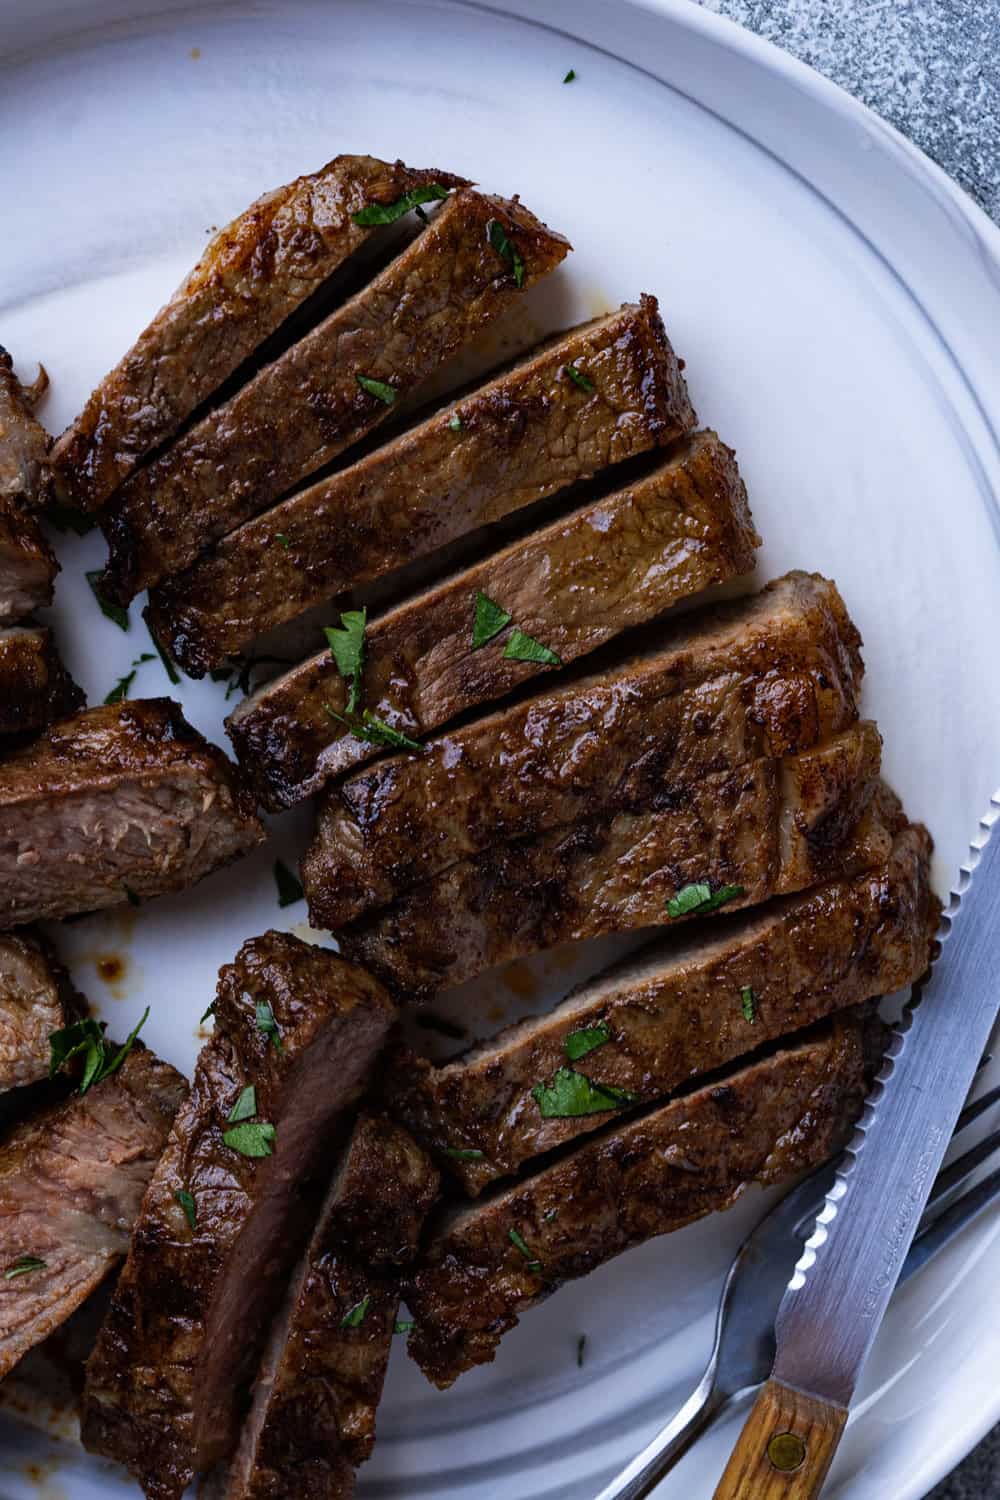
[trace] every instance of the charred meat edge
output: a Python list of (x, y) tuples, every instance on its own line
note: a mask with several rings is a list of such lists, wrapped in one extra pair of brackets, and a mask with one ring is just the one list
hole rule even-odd
[(0, 628), (0, 736), (22, 735), (40, 730), (52, 721), (71, 713), (84, 705), (84, 695), (67, 673), (59, 657), (51, 631), (46, 627), (28, 625)]
[(34, 415), (33, 406), (47, 388), (48, 376), (41, 365), (34, 386), (26, 387), (17, 379), (9, 352), (0, 345), (0, 512), (12, 507), (26, 511), (40, 510), (50, 498), (50, 474), (48, 460), (49, 436)]
[(25, 929), (19, 932), (0, 934), (0, 1091), (23, 1088), (48, 1076), (50, 1061), (50, 1034), (82, 1018), (86, 1011), (85, 1003), (73, 985), (67, 972), (41, 934)]

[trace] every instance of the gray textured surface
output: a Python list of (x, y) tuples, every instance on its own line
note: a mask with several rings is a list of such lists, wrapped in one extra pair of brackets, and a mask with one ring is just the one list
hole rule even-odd
[[(916, 142), (1000, 222), (1000, 0), (700, 0), (706, 7), (738, 21), (812, 65), (858, 97)], [(1000, 1500), (1000, 1427), (947, 1480), (934, 1489), (928, 1500)]]

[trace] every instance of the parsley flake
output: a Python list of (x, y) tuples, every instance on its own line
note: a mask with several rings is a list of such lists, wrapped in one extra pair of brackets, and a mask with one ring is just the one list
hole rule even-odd
[(284, 908), (304, 899), (304, 891), (300, 881), (279, 858), (274, 861), (273, 872), (278, 894), (278, 901), (279, 907)]
[(329, 705), (324, 705), (324, 709), (331, 718), (345, 725), (353, 737), (364, 743), (422, 753), (425, 747), (394, 728), (368, 710), (364, 710), (360, 718), (351, 719), (334, 711)]
[(583, 1074), (566, 1067), (560, 1067), (549, 1083), (537, 1085), (531, 1090), (543, 1118), (571, 1118), (621, 1109), (636, 1102), (636, 1096), (608, 1085), (595, 1084)]
[(199, 1024), (203, 1024), (208, 1018), (215, 1015), (217, 1002), (214, 1000), (209, 1005), (201, 1016)]
[(286, 534), (280, 532), (275, 534), (275, 538), (277, 541), (286, 552), (290, 549), (290, 541)]
[(516, 1229), (512, 1228), (509, 1231), (509, 1238), (511, 1242), (519, 1252), (527, 1261), (526, 1269), (530, 1272), (536, 1272), (541, 1270), (541, 1261), (534, 1258), (524, 1239)]
[(195, 1197), (188, 1190), (180, 1189), (174, 1192), (175, 1201), (179, 1204), (184, 1213), (191, 1230), (194, 1231), (196, 1227), (197, 1213)]
[(509, 262), (515, 283), (519, 289), (523, 286), (525, 278), (525, 266), (522, 258), (510, 240), (502, 223), (497, 219), (490, 219), (486, 227), (487, 239), (492, 248), (504, 259)]
[(417, 206), (433, 201), (442, 200), (448, 197), (448, 190), (439, 184), (433, 183), (412, 189), (393, 202), (388, 204), (373, 202), (352, 215), (354, 222), (362, 227), (392, 224)]
[(341, 624), (339, 628), (327, 627), (324, 631), (331, 654), (341, 677), (350, 682), (346, 708), (347, 714), (354, 714), (359, 706), (364, 658), (367, 609), (356, 610), (341, 613)]
[(415, 1320), (397, 1320), (394, 1323), (393, 1334), (404, 1334), (408, 1333), (415, 1327)]
[(26, 1254), (17, 1259), (3, 1272), (5, 1280), (11, 1280), (34, 1271), (47, 1269), (47, 1262), (37, 1257)]
[(611, 1037), (610, 1032), (603, 1022), (593, 1027), (581, 1029), (567, 1035), (564, 1040), (564, 1050), (570, 1061), (577, 1061), (610, 1041)]
[(340, 1321), (340, 1328), (352, 1328), (360, 1326), (364, 1321), (371, 1303), (371, 1297), (369, 1293), (360, 1301), (352, 1306)]
[(139, 667), (147, 662), (155, 659), (153, 653), (143, 653), (131, 663), (131, 670), (125, 675), (119, 679), (116, 685), (107, 695), (104, 700), (105, 706), (121, 702), (127, 699)]
[(397, 398), (397, 392), (395, 388), (388, 384), (372, 377), (356, 374), (356, 383), (368, 394), (377, 399), (387, 406), (393, 405)]
[(587, 1334), (582, 1334), (578, 1337), (577, 1344), (577, 1367), (582, 1368), (584, 1362), (584, 1358), (587, 1341)]
[(573, 364), (568, 364), (564, 366), (566, 373), (575, 384), (586, 393), (593, 393), (594, 389), (593, 383)]
[(556, 653), (534, 638), (516, 627), (512, 632), (504, 652), (505, 659), (535, 663), (557, 667), (562, 665), (561, 659)]
[(248, 1158), (270, 1157), (273, 1153), (272, 1144), (275, 1140), (276, 1132), (275, 1126), (268, 1122), (251, 1122), (239, 1123), (222, 1134), (222, 1140), (227, 1146)]
[(57, 1071), (79, 1055), (84, 1061), (78, 1092), (82, 1096), (95, 1084), (117, 1071), (131, 1050), (150, 1012), (148, 1005), (143, 1015), (122, 1046), (115, 1051), (105, 1038), (103, 1024), (90, 1017), (49, 1034), (50, 1056), (49, 1077), (53, 1077)]
[(470, 1148), (455, 1148), (449, 1147), (443, 1149), (443, 1154), (455, 1160), (466, 1161), (478, 1160), (483, 1159), (484, 1155), (482, 1150)]
[(752, 987), (746, 986), (740, 990), (743, 1017), (749, 1023), (753, 1024), (756, 1019), (756, 997)]
[(101, 593), (97, 582), (102, 576), (102, 570), (95, 570), (86, 572), (86, 577), (95, 599), (104, 615), (124, 631), (128, 631), (130, 627), (130, 622), (127, 610), (118, 605), (107, 600)]
[(280, 1032), (271, 1007), (266, 1001), (258, 1001), (255, 1008), (256, 1014), (256, 1023), (259, 1030), (272, 1042), (279, 1053), (284, 1053), (284, 1047)]
[(451, 430), (456, 432), (462, 430), (463, 426), (461, 418), (457, 412), (452, 415), (448, 423), (448, 426)]
[(667, 912), (669, 917), (673, 918), (710, 912), (727, 902), (744, 894), (744, 887), (740, 885), (723, 885), (713, 893), (709, 882), (696, 882), (685, 885), (676, 895), (667, 902)]
[(227, 1117), (227, 1123), (232, 1124), (251, 1119), (257, 1112), (255, 1085), (248, 1085), (242, 1089), (232, 1109)]
[(564, 84), (568, 84), (576, 80), (577, 76), (575, 69), (571, 68), (564, 77), (563, 82)]
[(510, 623), (512, 616), (499, 605), (479, 590), (475, 598), (475, 609), (471, 643), (472, 650), (477, 650), (490, 641)]
[(150, 638), (155, 650), (159, 656), (170, 683), (178, 686), (181, 680), (179, 671), (160, 643), (150, 629)]

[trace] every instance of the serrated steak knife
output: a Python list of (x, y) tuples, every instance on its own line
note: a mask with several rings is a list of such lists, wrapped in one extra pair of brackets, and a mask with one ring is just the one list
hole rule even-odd
[(777, 1352), (770, 1379), (760, 1391), (715, 1495), (715, 1500), (814, 1500), (821, 1490), (847, 1420), (848, 1409), (867, 1356), (880, 1325), (1000, 1007), (1000, 830), (990, 837), (1000, 818), (1000, 792), (996, 794), (941, 924), (941, 951), (908, 1025), (897, 1029), (844, 1161), (781, 1304), (775, 1327)]

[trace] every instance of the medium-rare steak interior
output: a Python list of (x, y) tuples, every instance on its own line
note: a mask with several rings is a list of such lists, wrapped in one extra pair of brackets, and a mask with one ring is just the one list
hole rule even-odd
[[(238, 755), (265, 806), (289, 806), (330, 778), (371, 757), (386, 740), (352, 727), (347, 711), (356, 685), (365, 710), (411, 741), (461, 713), (505, 695), (534, 676), (588, 654), (629, 627), (645, 623), (681, 599), (751, 570), (758, 541), (733, 453), (709, 431), (683, 441), (641, 478), (590, 502), (383, 614), (367, 628), (362, 681), (349, 687), (330, 651), (320, 653), (267, 685), (238, 707), (226, 724)], [(476, 642), (476, 621), (484, 599), (500, 622), (484, 642)]]
[(446, 189), (461, 185), (463, 179), (435, 170), (417, 170), (365, 156), (340, 155), (321, 168), (259, 198), (212, 238), (194, 269), (124, 357), (92, 394), (80, 415), (55, 444), (52, 460), (61, 486), (82, 509), (97, 510), (143, 458), (170, 438), (187, 418), (373, 233), (369, 220), (373, 206), (393, 204), (434, 184)]
[(46, 627), (30, 625), (0, 628), (0, 736), (23, 735), (38, 731), (54, 720), (71, 713), (83, 705), (83, 694), (67, 673), (59, 657), (51, 631)]
[(305, 1254), (292, 1279), (284, 1307), (274, 1323), (254, 1389), (253, 1402), (226, 1480), (216, 1491), (227, 1500), (285, 1500), (290, 1495), (346, 1500), (354, 1493), (354, 1468), (371, 1455), (375, 1437), (375, 1414), (381, 1396), (400, 1299), (399, 1270), (415, 1257), (424, 1220), (438, 1193), (439, 1179), (434, 1167), (405, 1130), (385, 1118), (365, 1112), (356, 1123)]
[[(153, 591), (148, 614), (152, 630), (190, 673), (202, 672), (239, 652), (260, 635), (345, 590), (434, 551), (459, 536), (554, 494), (655, 446), (664, 446), (694, 426), (694, 413), (653, 297), (558, 336), (500, 375), (349, 466), (294, 495), (231, 533), (187, 570)], [(585, 375), (583, 388), (566, 375), (569, 366)]]
[[(509, 307), (524, 290), (556, 268), (569, 250), (568, 241), (546, 229), (523, 205), (464, 188), (451, 195), (421, 234), (364, 288), (260, 372), (232, 398), (214, 410), (126, 482), (101, 520), (111, 551), (101, 586), (107, 597), (125, 605), (137, 592), (190, 565), (205, 547), (266, 508), (291, 487), (326, 464), (382, 422), (395, 404)], [(493, 241), (515, 248), (505, 256)]]
[(308, 1232), (311, 1194), (329, 1170), (336, 1122), (357, 1102), (395, 1014), (378, 982), (330, 952), (272, 931), (248, 942), (221, 972), (214, 1009), (215, 1032), (200, 1054), (189, 1097), (180, 1112), (146, 1195), (126, 1263), (88, 1370), (81, 1426), (86, 1448), (124, 1463), (154, 1500), (177, 1500), (193, 1478), (228, 1456), (237, 1443), (241, 1397), (253, 1376), (264, 1332)]
[(651, 646), (591, 675), (559, 685), (431, 739), (420, 756), (397, 755), (351, 775), (321, 795), (315, 837), (303, 860), (303, 878), (314, 926), (336, 929), (469, 855), (501, 841), (533, 835), (598, 812), (637, 809), (685, 784), (762, 758), (800, 753), (854, 723), (861, 676), (860, 640), (834, 585), (816, 575), (790, 572), (755, 595), (730, 605), (695, 612), (656, 630)]
[(44, 919), (55, 919), (185, 889), (222, 865), (248, 852), (263, 839), (263, 830), (235, 770), (222, 751), (207, 743), (185, 720), (179, 708), (168, 699), (153, 699), (93, 708), (49, 727), (39, 739), (0, 762), (0, 929)]
[(66, 1320), (124, 1256), (143, 1195), (186, 1087), (183, 1077), (137, 1042), (116, 1071), (93, 1084), (82, 1096), (78, 1091), (9, 1131), (0, 1143), (0, 1371), (1, 1379), (25, 1353)]
[(430, 1380), (445, 1389), (465, 1370), (493, 1359), (501, 1337), (518, 1322), (519, 1316), (566, 1281), (589, 1272), (625, 1250), (732, 1205), (751, 1183), (774, 1184), (824, 1160), (847, 1141), (867, 1093), (870, 1063), (881, 1042), (881, 1027), (846, 1017), (759, 1060), (752, 1061), (636, 1119), (604, 1131), (536, 1175), (491, 1198), (457, 1211), (433, 1236), (405, 1289), (405, 1298), (416, 1320), (408, 1348)]
[(50, 1065), (50, 1035), (83, 1016), (84, 1005), (65, 971), (46, 942), (30, 930), (0, 935), (0, 1092), (28, 1085), (47, 1077)]
[(912, 984), (926, 971), (941, 908), (930, 889), (931, 838), (920, 825), (909, 825), (897, 835), (888, 861), (852, 879), (833, 881), (744, 913), (686, 926), (578, 987), (547, 1014), (512, 1025), (455, 1060), (437, 1067), (406, 1049), (397, 1049), (381, 1085), (389, 1106), (474, 1196), (529, 1160), (608, 1123), (618, 1111), (653, 1101), (749, 1052), (841, 1010)]

